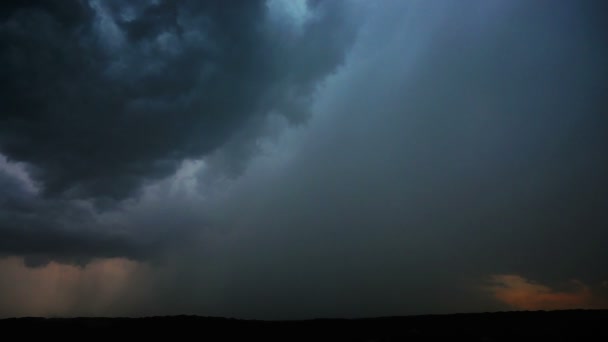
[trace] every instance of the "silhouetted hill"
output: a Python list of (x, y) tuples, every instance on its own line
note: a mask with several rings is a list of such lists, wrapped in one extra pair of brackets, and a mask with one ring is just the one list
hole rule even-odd
[(322, 319), (302, 321), (263, 321), (193, 316), (179, 316), (132, 318), (14, 318), (0, 320), (0, 330), (3, 336), (17, 336), (21, 338), (35, 336), (88, 339), (93, 338), (149, 337), (190, 339), (205, 341), (347, 341), (425, 341), (439, 339), (445, 340), (484, 341), (510, 341), (528, 338), (545, 341), (580, 341), (585, 340), (608, 341), (608, 310), (569, 310), (561, 311), (507, 312), (372, 318), (364, 319)]

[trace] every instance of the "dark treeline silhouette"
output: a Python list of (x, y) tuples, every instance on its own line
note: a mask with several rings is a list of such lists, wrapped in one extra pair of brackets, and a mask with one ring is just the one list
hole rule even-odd
[(562, 311), (534, 311), (441, 315), (372, 318), (362, 319), (322, 319), (299, 321), (265, 321), (193, 316), (178, 316), (130, 318), (12, 318), (0, 320), (0, 329), (5, 337), (9, 336), (28, 337), (35, 336), (88, 339), (93, 338), (148, 337), (196, 339), (202, 341), (359, 341), (425, 341), (433, 339), (473, 341), (511, 341), (529, 338), (539, 341), (581, 341), (585, 340), (608, 341), (608, 310), (566, 310)]

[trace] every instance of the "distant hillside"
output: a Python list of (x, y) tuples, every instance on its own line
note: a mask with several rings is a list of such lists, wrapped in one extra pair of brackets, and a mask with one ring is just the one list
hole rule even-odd
[(508, 312), (373, 318), (361, 319), (322, 319), (302, 321), (263, 321), (193, 316), (179, 316), (132, 318), (14, 318), (0, 320), (0, 331), (6, 336), (29, 337), (33, 336), (87, 339), (91, 338), (152, 337), (190, 339), (201, 341), (368, 341), (423, 341), (439, 338), (461, 338), (465, 341), (511, 341), (531, 337), (538, 341), (608, 341), (608, 310), (568, 310), (562, 311)]

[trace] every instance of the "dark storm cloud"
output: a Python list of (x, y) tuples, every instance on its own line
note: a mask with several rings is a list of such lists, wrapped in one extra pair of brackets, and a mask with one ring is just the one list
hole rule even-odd
[(28, 193), (18, 179), (2, 175), (2, 206), (0, 210), (0, 253), (57, 258), (65, 260), (118, 256), (137, 258), (160, 253), (169, 238), (159, 236), (158, 231), (172, 230), (171, 237), (179, 236), (179, 222), (166, 222), (169, 227), (137, 228), (138, 233), (117, 231), (116, 227), (99, 222), (95, 206), (134, 196), (141, 186), (172, 174), (185, 159), (206, 157), (213, 152), (219, 156), (209, 160), (216, 172), (238, 174), (255, 151), (257, 137), (266, 133), (264, 121), (267, 114), (280, 115), (295, 123), (306, 118), (311, 95), (317, 84), (341, 63), (355, 33), (347, 11), (336, 3), (312, 3), (309, 9), (312, 18), (296, 29), (287, 18), (274, 18), (265, 1), (235, 1), (228, 6), (215, 1), (8, 1), (2, 3), (0, 22), (0, 152), (10, 163), (21, 162), (40, 190)]
[(8, 2), (3, 5), (0, 29), (1, 97), (0, 151), (10, 159), (30, 163), (36, 179), (41, 180), (45, 194), (61, 194), (70, 197), (125, 197), (145, 181), (169, 175), (183, 159), (201, 157), (220, 147), (235, 134), (271, 111), (301, 121), (309, 97), (317, 82), (329, 73), (341, 62), (354, 32), (345, 22), (346, 13), (335, 4), (318, 3), (309, 9), (316, 15), (297, 33), (273, 24), (264, 1), (238, 1), (226, 6), (214, 1), (107, 2), (99, 1), (52, 1), (48, 2)]

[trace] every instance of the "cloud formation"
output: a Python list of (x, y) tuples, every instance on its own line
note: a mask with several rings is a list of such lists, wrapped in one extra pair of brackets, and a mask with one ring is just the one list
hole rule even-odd
[[(11, 160), (27, 162), (45, 194), (79, 198), (103, 197), (120, 199), (129, 195), (146, 181), (159, 179), (174, 172), (183, 159), (202, 157), (218, 149), (241, 131), (256, 128), (269, 112), (282, 115), (293, 121), (300, 121), (305, 117), (310, 97), (316, 85), (342, 62), (355, 33), (341, 4), (312, 1), (308, 9), (314, 17), (301, 24), (301, 30), (289, 30), (288, 22), (274, 21), (264, 1), (239, 1), (228, 7), (212, 1), (158, 1), (152, 2), (50, 1), (46, 2), (9, 2), (3, 5), (0, 25), (1, 101), (0, 151)], [(255, 142), (255, 134), (239, 149), (238, 162), (245, 158)]]
[[(318, 84), (341, 64), (354, 38), (356, 29), (346, 7), (334, 2), (303, 2), (301, 18), (295, 25), (289, 17), (298, 14), (282, 11), (280, 2), (271, 6), (263, 1), (240, 1), (227, 7), (212, 1), (90, 1), (7, 2), (2, 5), (0, 21), (0, 63), (4, 66), (0, 72), (0, 146), (2, 191), (0, 213), (0, 254), (47, 255), (60, 259), (121, 256), (139, 258), (151, 250), (163, 248), (141, 236), (132, 237), (132, 232), (101, 222), (98, 213), (107, 211), (109, 205), (121, 210), (119, 202), (143, 196), (142, 187), (171, 176), (186, 160), (208, 157), (207, 164), (216, 174), (233, 176), (240, 173), (256, 150), (258, 137), (268, 134), (265, 118), (269, 115), (283, 117), (292, 122), (301, 122), (306, 119), (311, 97)], [(19, 164), (19, 175), (6, 173)]]

